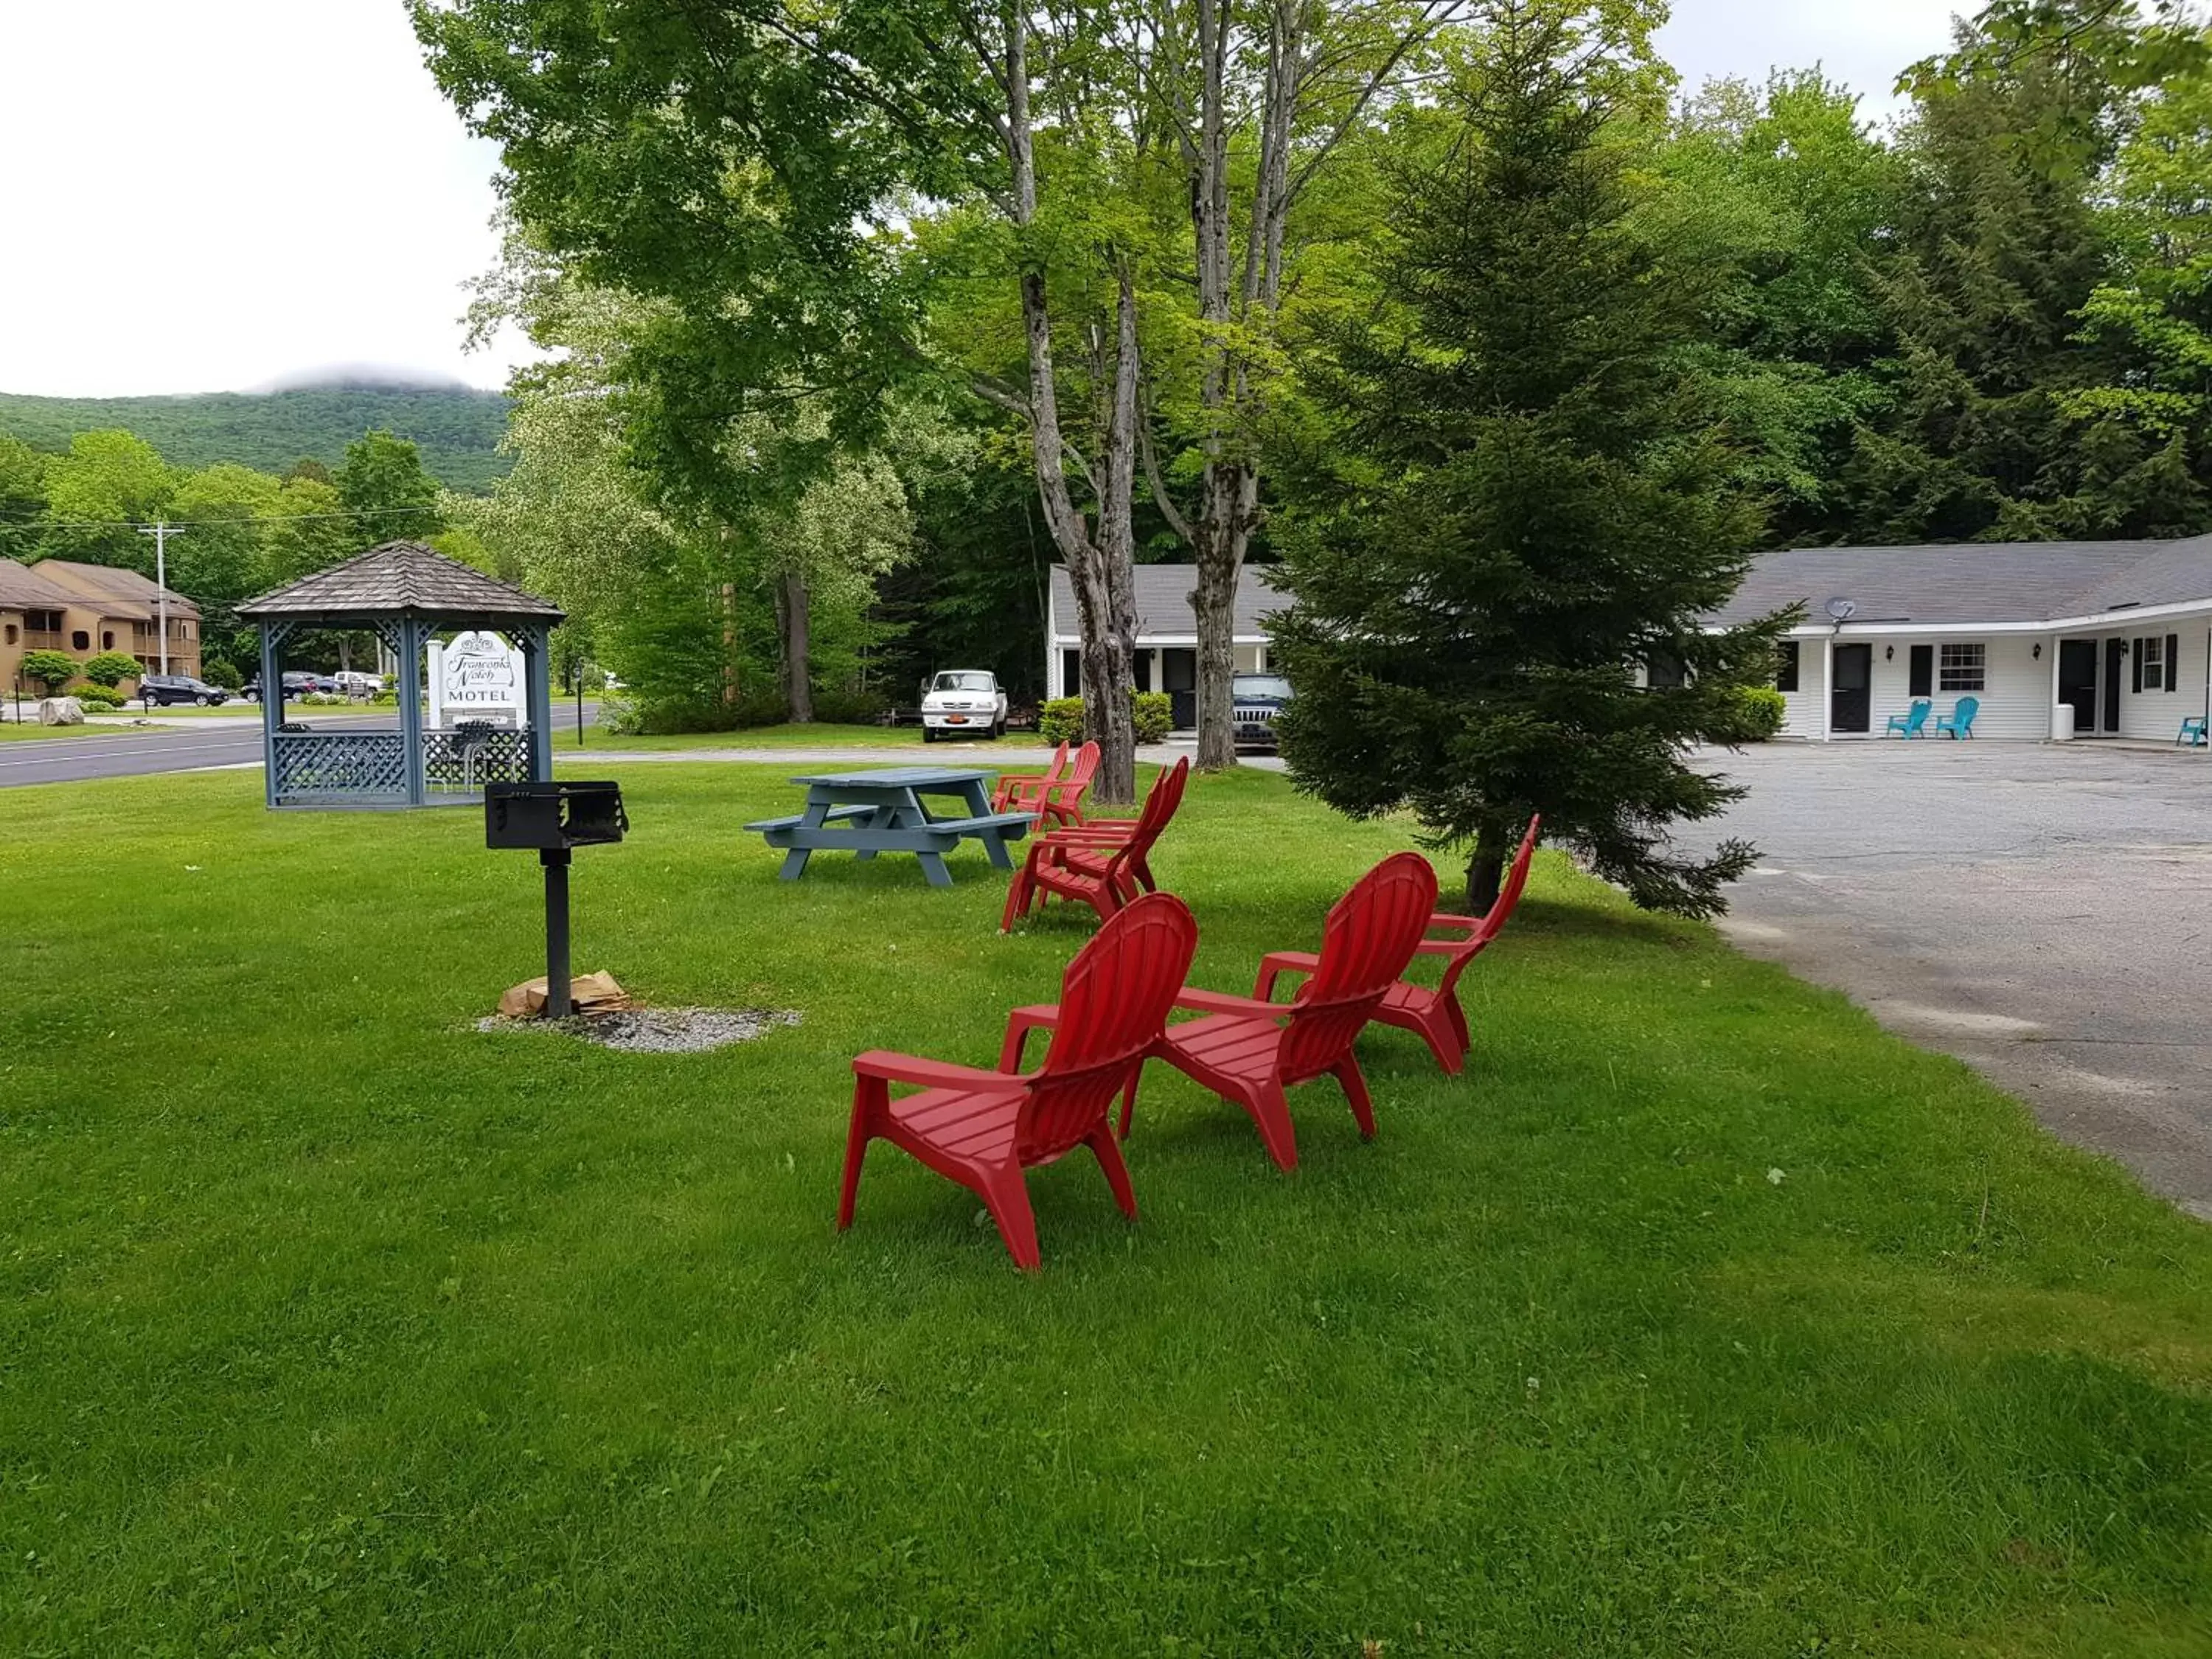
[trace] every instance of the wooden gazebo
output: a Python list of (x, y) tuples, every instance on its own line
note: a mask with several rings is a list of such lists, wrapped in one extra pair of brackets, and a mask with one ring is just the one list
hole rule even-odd
[[(549, 781), (552, 775), (550, 633), (565, 616), (557, 607), (414, 541), (393, 541), (240, 605), (237, 613), (259, 627), (267, 804), (272, 808), (408, 807), (477, 800), (486, 781)], [(398, 662), (398, 730), (325, 727), (285, 720), (282, 678), (286, 641), (309, 628), (373, 631)], [(496, 631), (510, 638), (525, 659), (525, 720), (518, 728), (499, 729), (473, 722), (448, 730), (426, 730), (422, 704), (425, 647), (434, 635), (450, 629)]]

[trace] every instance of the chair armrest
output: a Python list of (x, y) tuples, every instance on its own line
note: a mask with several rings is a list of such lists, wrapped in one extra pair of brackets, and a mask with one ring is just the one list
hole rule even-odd
[(1271, 1004), (1277, 978), (1283, 975), (1310, 975), (1318, 965), (1318, 954), (1306, 951), (1278, 951), (1266, 954), (1261, 960), (1253, 994), (1255, 1000)]
[(1022, 1006), (1011, 1010), (999, 1064), (1002, 1075), (1018, 1072), (1027, 1036), (1032, 1030), (1055, 1030), (1059, 1016), (1059, 1007), (1057, 1004)]
[(1210, 992), (1196, 988), (1186, 987), (1176, 994), (1173, 1005), (1176, 1008), (1191, 1012), (1244, 1015), (1261, 1018), (1280, 1018), (1292, 1011), (1287, 1006), (1236, 994)]
[(1053, 830), (1048, 833), (1054, 838), (1072, 842), (1121, 842), (1127, 840), (1133, 835), (1136, 825), (1133, 820), (1099, 820), (1094, 819), (1079, 825), (1067, 825)]
[(1431, 917), (1429, 926), (1431, 931), (1441, 927), (1455, 927), (1471, 930), (1480, 926), (1482, 919), (1477, 917), (1445, 913), (1435, 913)]
[(855, 1075), (912, 1084), (924, 1087), (943, 1087), (1006, 1091), (1023, 1080), (1003, 1073), (929, 1060), (889, 1051), (872, 1050), (855, 1057), (852, 1064)]
[(1468, 939), (1450, 940), (1423, 939), (1415, 947), (1417, 955), (1443, 957), (1452, 956), (1467, 950), (1471, 941)]

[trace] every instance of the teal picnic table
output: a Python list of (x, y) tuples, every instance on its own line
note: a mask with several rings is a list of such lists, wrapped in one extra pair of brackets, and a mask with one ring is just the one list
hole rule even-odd
[[(994, 775), (988, 771), (920, 768), (899, 768), (802, 775), (789, 781), (807, 789), (805, 809), (795, 816), (757, 821), (744, 825), (746, 831), (762, 833), (770, 847), (787, 850), (780, 878), (795, 881), (804, 874), (811, 854), (818, 850), (849, 851), (864, 861), (881, 852), (915, 852), (931, 886), (951, 885), (943, 857), (964, 838), (978, 841), (996, 868), (1012, 869), (1006, 843), (1027, 835), (1035, 814), (992, 812), (988, 781)], [(930, 796), (954, 798), (963, 810), (958, 817), (932, 817), (922, 800)]]

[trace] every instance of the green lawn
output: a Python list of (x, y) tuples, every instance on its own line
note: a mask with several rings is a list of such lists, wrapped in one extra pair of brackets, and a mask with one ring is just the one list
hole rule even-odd
[[(1513, 930), (1468, 981), (1477, 1048), (1469, 1079), (1446, 1084), (1414, 1038), (1378, 1030), (1364, 1041), (1382, 1135), (1363, 1145), (1331, 1083), (1296, 1091), (1302, 1169), (1277, 1173), (1243, 1116), (1155, 1066), (1128, 1151), (1143, 1219), (1125, 1224), (1085, 1155), (1032, 1176), (1046, 1271), (1019, 1275), (966, 1193), (879, 1145), (848, 1236), (831, 1226), (854, 1051), (878, 1044), (988, 1063), (1007, 1005), (1046, 998), (1088, 927), (1060, 913), (1011, 940), (994, 933), (1003, 881), (963, 849), (953, 891), (928, 890), (910, 860), (823, 859), (794, 886), (738, 823), (793, 803), (779, 766), (630, 768), (631, 840), (577, 855), (578, 957), (655, 1002), (787, 1006), (805, 1024), (708, 1056), (627, 1056), (471, 1027), (537, 959), (538, 869), (527, 854), (486, 853), (475, 814), (267, 815), (246, 772), (0, 792), (0, 1652), (31, 1654), (965, 1654), (1478, 1655), (2199, 1655), (2212, 1646), (2212, 1233), (2035, 1131), (2017, 1103), (1698, 927), (1646, 919), (1547, 856)], [(1242, 990), (1262, 947), (1310, 944), (1328, 901), (1400, 834), (1339, 822), (1270, 775), (1199, 781), (1156, 862), (1203, 926), (1199, 982)]]
[[(585, 748), (640, 753), (698, 750), (810, 748), (884, 748), (945, 756), (971, 754), (984, 757), (976, 763), (988, 765), (991, 753), (1009, 746), (1032, 750), (1042, 744), (1035, 732), (1015, 732), (995, 743), (985, 739), (939, 744), (924, 743), (921, 728), (816, 722), (744, 728), (732, 731), (643, 736), (613, 733), (597, 726), (586, 727)], [(573, 752), (577, 747), (571, 705), (564, 725), (562, 709), (556, 709), (556, 750)]]

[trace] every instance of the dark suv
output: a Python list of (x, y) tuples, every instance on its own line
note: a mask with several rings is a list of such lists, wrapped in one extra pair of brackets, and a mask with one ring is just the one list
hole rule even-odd
[[(282, 676), (282, 685), (284, 696), (289, 700), (323, 690), (322, 677), (309, 672), (286, 671)], [(261, 696), (260, 683), (258, 677), (246, 686), (242, 694), (246, 701), (258, 702)], [(333, 679), (331, 684), (334, 689), (336, 683)]]
[(191, 703), (201, 707), (220, 705), (227, 701), (230, 694), (223, 689), (188, 676), (151, 673), (140, 676), (138, 695), (147, 704), (165, 706), (179, 703)]
[(1238, 746), (1275, 750), (1278, 746), (1273, 724), (1276, 716), (1294, 695), (1288, 681), (1278, 674), (1235, 674), (1232, 678), (1234, 743)]

